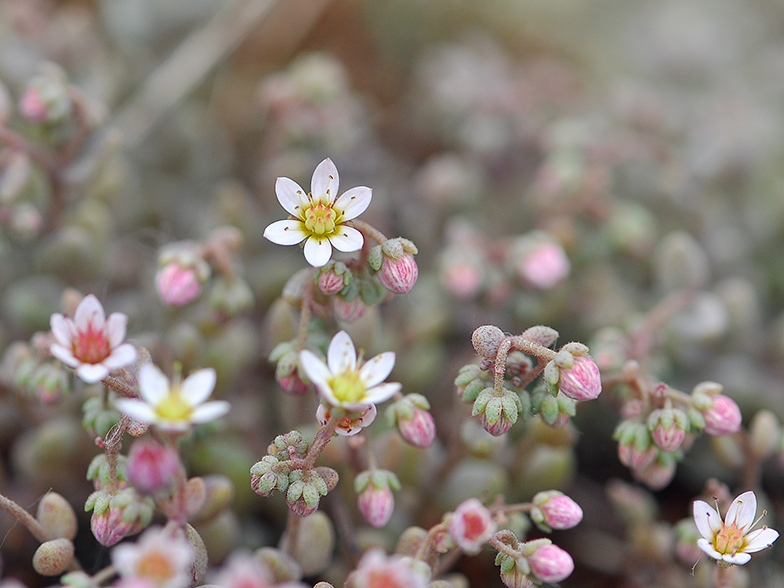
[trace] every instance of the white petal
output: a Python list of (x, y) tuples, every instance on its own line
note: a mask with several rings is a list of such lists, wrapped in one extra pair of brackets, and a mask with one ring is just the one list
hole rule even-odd
[(334, 202), (337, 197), (339, 186), (339, 178), (338, 171), (331, 159), (327, 158), (320, 163), (314, 171), (311, 183), (311, 194), (315, 200), (330, 203)]
[(753, 553), (769, 547), (776, 541), (780, 534), (775, 530), (768, 527), (750, 532), (746, 537), (747, 542), (743, 550), (744, 552)]
[(195, 408), (191, 416), (191, 422), (198, 424), (208, 422), (218, 418), (230, 411), (230, 403), (226, 401), (211, 401), (200, 405)]
[(355, 370), (356, 366), (356, 351), (353, 343), (349, 335), (344, 331), (339, 331), (332, 339), (329, 346), (327, 354), (327, 364), (331, 373), (335, 375)]
[(75, 358), (69, 349), (57, 344), (52, 344), (50, 347), (50, 352), (54, 357), (70, 367), (75, 368), (79, 366), (81, 362)]
[(111, 349), (121, 344), (125, 337), (128, 318), (126, 314), (118, 312), (110, 314), (106, 322), (106, 333), (108, 337)]
[(697, 499), (693, 504), (693, 512), (696, 525), (700, 533), (705, 539), (712, 540), (715, 535), (722, 527), (722, 522), (718, 512), (705, 502)]
[(332, 251), (332, 247), (328, 239), (318, 239), (312, 236), (306, 240), (304, 248), (304, 253), (306, 261), (313, 267), (322, 267), (329, 261)]
[(736, 497), (730, 506), (725, 516), (725, 521), (727, 525), (735, 523), (737, 527), (745, 531), (753, 524), (756, 515), (757, 505), (756, 497), (753, 491), (747, 491)]
[(154, 406), (158, 404), (169, 395), (170, 389), (170, 381), (160, 369), (152, 364), (146, 364), (140, 369), (139, 376), (139, 386), (141, 398), (146, 402)]
[(103, 329), (105, 324), (105, 315), (104, 310), (101, 304), (93, 294), (89, 294), (82, 299), (75, 312), (74, 320), (75, 326), (78, 331), (86, 331), (91, 323), (94, 330), (98, 331)]
[(356, 229), (343, 225), (336, 227), (336, 232), (329, 237), (330, 243), (338, 250), (342, 252), (350, 252), (357, 251), (362, 248), (364, 241), (362, 233)]
[(367, 361), (360, 369), (360, 377), (367, 387), (369, 388), (381, 383), (390, 375), (395, 363), (395, 353), (390, 351), (378, 355)]
[(181, 433), (186, 432), (191, 428), (191, 424), (190, 420), (174, 420), (161, 418), (157, 414), (153, 423), (159, 430), (170, 433)]
[(322, 360), (309, 350), (302, 350), (299, 355), (299, 363), (300, 367), (309, 380), (316, 386), (324, 386), (329, 387), (329, 381), (332, 377), (332, 374), (327, 366)]
[(297, 244), (304, 240), (308, 235), (303, 229), (304, 226), (302, 222), (297, 220), (282, 220), (271, 223), (264, 231), (263, 236), (272, 242), (281, 245), (292, 245)]
[(276, 182), (275, 189), (277, 198), (282, 207), (290, 214), (297, 217), (302, 218), (302, 211), (303, 207), (307, 202), (307, 195), (301, 186), (292, 180), (286, 177), (279, 177)]
[(83, 363), (76, 368), (76, 373), (81, 379), (87, 383), (95, 383), (105, 378), (109, 375), (109, 371), (103, 364), (89, 364)]
[(127, 365), (135, 361), (137, 356), (137, 352), (134, 346), (130, 344), (123, 344), (113, 349), (108, 357), (104, 359), (102, 363), (110, 370), (113, 370)]
[(75, 329), (72, 321), (59, 313), (54, 313), (50, 319), (50, 324), (53, 336), (58, 343), (66, 347), (70, 347), (75, 334)]
[(338, 198), (333, 207), (343, 214), (343, 220), (350, 220), (355, 218), (364, 212), (368, 207), (372, 198), (372, 191), (369, 187), (359, 186), (348, 190)]
[(702, 538), (697, 540), (697, 544), (700, 549), (711, 557), (718, 560), (722, 560), (722, 555), (714, 549), (712, 542)]
[(368, 403), (379, 404), (384, 402), (401, 390), (403, 384), (395, 382), (390, 383), (384, 383), (369, 389), (363, 397), (363, 402)]
[(334, 407), (340, 406), (344, 405), (335, 395), (332, 389), (329, 385), (321, 384), (314, 384), (319, 394), (324, 401), (328, 404)]
[(726, 554), (721, 557), (725, 562), (736, 565), (743, 565), (749, 561), (750, 561), (751, 557), (748, 553), (743, 552), (739, 552), (731, 555)]
[(203, 368), (192, 373), (181, 382), (181, 390), (182, 398), (192, 406), (200, 404), (211, 395), (216, 383), (216, 371), (212, 368)]
[(156, 419), (156, 415), (152, 408), (146, 403), (140, 400), (124, 398), (115, 399), (114, 403), (118, 410), (128, 416), (144, 423), (154, 423)]

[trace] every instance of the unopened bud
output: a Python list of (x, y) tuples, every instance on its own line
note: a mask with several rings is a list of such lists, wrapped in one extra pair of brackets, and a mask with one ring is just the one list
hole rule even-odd
[(534, 576), (541, 581), (551, 583), (559, 582), (570, 576), (574, 569), (574, 563), (572, 557), (564, 550), (552, 544), (540, 545), (533, 554), (527, 556), (528, 563)]
[(391, 472), (384, 470), (370, 470), (360, 473), (355, 480), (355, 490), (358, 495), (358, 503), (359, 509), (363, 516), (372, 526), (379, 528), (384, 527), (391, 517), (394, 509), (394, 497), (391, 490), (400, 490), (400, 484), (396, 476)]
[(731, 434), (740, 430), (742, 416), (738, 405), (730, 398), (721, 394), (717, 394), (712, 397), (713, 405), (711, 408), (701, 411), (705, 420), (705, 432), (709, 434), (718, 436)]
[(77, 529), (77, 522), (76, 515), (73, 509), (63, 496), (55, 492), (48, 492), (40, 501), (37, 509), (36, 518), (46, 532), (46, 536), (50, 539), (63, 538), (73, 540), (76, 535)]
[(571, 367), (559, 365), (557, 361), (551, 362), (547, 365), (556, 364), (559, 369), (558, 390), (566, 396), (577, 401), (588, 401), (597, 398), (602, 391), (600, 371), (591, 358), (585, 354), (574, 358)]
[(417, 252), (417, 248), (412, 242), (401, 238), (389, 240), (373, 249), (367, 262), (377, 271), (376, 276), (383, 287), (393, 293), (402, 294), (411, 290), (418, 277), (418, 267), (413, 257)]
[(501, 343), (505, 338), (505, 334), (498, 327), (491, 325), (485, 325), (477, 328), (472, 335), (472, 344), (477, 354), (487, 359), (494, 359)]
[(504, 389), (500, 394), (492, 388), (485, 388), (478, 396), (473, 406), (472, 416), (480, 415), (480, 421), (485, 429), (493, 435), (500, 436), (507, 432), (512, 425), (516, 423), (523, 410), (522, 403), (519, 396), (510, 390)]
[(399, 433), (404, 440), (415, 447), (426, 448), (432, 444), (435, 438), (435, 423), (429, 411), (430, 406), (426, 398), (418, 394), (411, 394), (392, 404), (387, 410), (387, 416), (391, 425), (396, 425)]
[(318, 271), (318, 284), (319, 288), (325, 295), (329, 296), (337, 294), (346, 286), (351, 282), (352, 277), (351, 273), (345, 265), (341, 262), (336, 262), (332, 261)]
[(128, 456), (128, 476), (131, 483), (142, 493), (150, 494), (158, 490), (168, 489), (175, 483), (177, 475), (183, 468), (177, 451), (174, 447), (164, 445), (154, 440), (145, 440), (134, 441)]
[(558, 491), (553, 490), (539, 493), (533, 498), (532, 503), (531, 517), (535, 524), (547, 532), (556, 529), (560, 530), (572, 528), (582, 520), (583, 512), (579, 505), (569, 497)]
[(749, 425), (749, 445), (756, 458), (760, 460), (764, 460), (771, 456), (776, 451), (781, 432), (781, 427), (778, 418), (770, 410), (762, 409), (755, 414)]

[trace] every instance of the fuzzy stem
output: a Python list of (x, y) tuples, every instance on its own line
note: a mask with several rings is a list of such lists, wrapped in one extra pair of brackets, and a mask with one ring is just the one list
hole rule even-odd
[(299, 351), (305, 348), (307, 341), (310, 325), (314, 295), (313, 282), (315, 270), (311, 270), (311, 276), (305, 283), (302, 295), (300, 318), (297, 339), (297, 350)]
[(358, 219), (353, 219), (353, 220), (345, 224), (352, 226), (361, 232), (366, 236), (369, 237), (381, 245), (389, 239), (380, 231), (371, 225)]
[(23, 524), (38, 541), (42, 543), (49, 539), (44, 528), (33, 516), (15, 502), (0, 493), (0, 509), (4, 510), (16, 518), (19, 522)]

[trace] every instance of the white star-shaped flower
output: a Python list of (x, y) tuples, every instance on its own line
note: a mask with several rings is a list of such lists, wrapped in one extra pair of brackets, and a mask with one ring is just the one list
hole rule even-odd
[(160, 369), (149, 363), (141, 368), (139, 375), (139, 388), (141, 399), (122, 398), (115, 400), (115, 404), (120, 411), (136, 420), (153, 425), (163, 431), (174, 433), (181, 433), (189, 430), (192, 425), (211, 421), (227, 413), (231, 406), (225, 401), (204, 401), (212, 394), (216, 381), (216, 371), (211, 368), (198, 369), (180, 382), (179, 370), (175, 370), (174, 382), (170, 382)]
[(84, 297), (76, 309), (73, 320), (59, 313), (52, 314), (50, 324), (55, 342), (50, 347), (51, 354), (65, 364), (75, 369), (77, 375), (85, 382), (94, 383), (106, 378), (112, 371), (136, 361), (137, 351), (131, 344), (122, 343), (125, 336), (128, 317), (122, 313), (113, 313), (107, 318), (101, 304), (95, 296), (91, 294)]
[(724, 521), (716, 510), (705, 502), (700, 500), (694, 501), (693, 508), (695, 522), (702, 537), (697, 543), (701, 550), (724, 565), (743, 565), (751, 559), (750, 554), (769, 547), (780, 536), (778, 532), (767, 527), (751, 531), (756, 523), (755, 518), (757, 506), (757, 500), (753, 491), (748, 491), (735, 498), (727, 511)]
[(395, 364), (395, 352), (384, 352), (363, 363), (358, 361), (354, 345), (349, 335), (344, 331), (340, 331), (331, 340), (328, 350), (326, 363), (313, 353), (307, 350), (300, 351), (300, 365), (326, 402), (333, 407), (340, 407), (350, 411), (364, 411), (368, 406), (384, 402), (401, 389), (401, 383), (384, 383)]
[(305, 241), (304, 254), (307, 262), (314, 267), (321, 267), (330, 260), (333, 248), (343, 252), (352, 252), (361, 249), (364, 241), (362, 233), (344, 223), (357, 217), (367, 209), (372, 197), (372, 189), (363, 186), (352, 188), (338, 197), (339, 179), (338, 171), (331, 159), (327, 158), (316, 167), (312, 177), (310, 193), (306, 193), (300, 185), (287, 177), (279, 177), (276, 182), (275, 190), (279, 202), (290, 215), (289, 219), (274, 222), (265, 229), (263, 236), (274, 243), (281, 245), (294, 245)]

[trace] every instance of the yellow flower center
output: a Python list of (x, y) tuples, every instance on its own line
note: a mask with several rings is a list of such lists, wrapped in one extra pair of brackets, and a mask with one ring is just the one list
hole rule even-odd
[(304, 224), (306, 229), (317, 236), (326, 236), (331, 234), (335, 231), (338, 214), (330, 205), (319, 202), (304, 211)]
[(333, 378), (330, 383), (332, 389), (335, 396), (340, 402), (353, 403), (359, 402), (364, 395), (366, 390), (366, 386), (360, 378), (358, 370), (353, 370), (338, 375)]
[(160, 402), (155, 408), (156, 413), (160, 416), (168, 420), (177, 421), (182, 421), (189, 420), (192, 410), (192, 406), (183, 399), (178, 389), (172, 389), (167, 397)]
[(146, 553), (137, 563), (136, 570), (138, 577), (154, 584), (162, 584), (171, 579), (175, 574), (174, 566), (169, 558), (164, 554), (152, 552), (153, 553)]
[(714, 545), (717, 552), (724, 554), (733, 554), (742, 549), (745, 541), (743, 532), (734, 523), (731, 525), (722, 524), (722, 528), (717, 534), (714, 541)]

